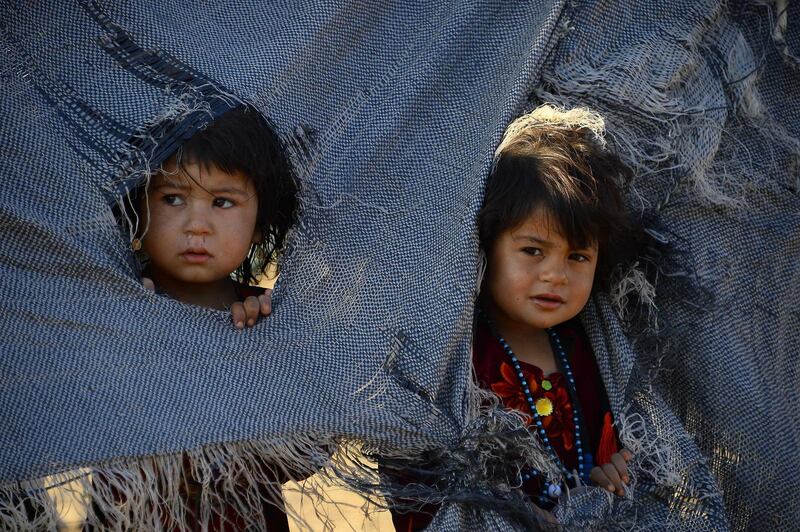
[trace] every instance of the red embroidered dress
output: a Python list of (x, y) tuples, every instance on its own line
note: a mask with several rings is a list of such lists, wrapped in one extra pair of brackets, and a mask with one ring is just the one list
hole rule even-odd
[[(580, 324), (574, 320), (560, 325), (556, 329), (569, 360), (575, 381), (577, 395), (586, 432), (582, 440), (584, 452), (591, 452), (595, 465), (608, 463), (611, 456), (621, 448), (613, 424), (606, 393), (590, 345)], [(534, 400), (546, 398), (552, 405), (552, 413), (541, 418), (551, 445), (561, 460), (569, 470), (577, 469), (578, 459), (573, 418), (573, 405), (565, 377), (557, 371), (545, 377), (541, 369), (533, 365), (520, 361), (521, 366)], [(496, 393), (506, 408), (521, 411), (532, 418), (530, 409), (515, 371), (503, 348), (484, 322), (479, 321), (476, 325), (473, 349), (473, 361), (479, 385)], [(403, 532), (421, 530), (429, 524), (437, 507), (430, 505), (425, 507), (425, 513), (391, 514), (397, 530)], [(535, 478), (523, 484), (523, 488), (533, 502), (537, 502), (542, 488), (540, 480)]]
[[(583, 447), (584, 452), (591, 452), (595, 465), (610, 462), (610, 456), (619, 450), (620, 446), (613, 426), (607, 398), (592, 351), (584, 332), (577, 322), (571, 321), (556, 327), (556, 331), (561, 339), (572, 367), (577, 395), (586, 431)], [(552, 414), (540, 416), (551, 445), (567, 468), (571, 470), (577, 468), (578, 462), (572, 402), (565, 377), (558, 371), (544, 377), (541, 368), (519, 361), (534, 400), (547, 399), (552, 406)], [(509, 358), (498, 341), (484, 323), (479, 323), (476, 328), (473, 356), (473, 360), (479, 385), (483, 388), (492, 390), (500, 397), (505, 407), (523, 412), (529, 416), (529, 423), (533, 422), (531, 411)], [(530, 495), (538, 495), (538, 491), (532, 494), (526, 487)]]

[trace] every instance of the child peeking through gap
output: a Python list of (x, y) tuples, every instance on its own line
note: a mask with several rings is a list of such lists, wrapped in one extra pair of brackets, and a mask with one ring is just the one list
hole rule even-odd
[[(251, 285), (265, 272), (281, 250), (295, 213), (297, 187), (295, 174), (284, 145), (267, 120), (254, 108), (243, 104), (228, 111), (181, 145), (162, 165), (149, 182), (134, 191), (125, 214), (138, 222), (132, 247), (144, 255), (143, 284), (181, 302), (216, 309), (231, 309), (235, 328), (253, 325), (259, 316), (270, 314), (270, 298), (263, 288)], [(184, 454), (182, 481), (178, 494), (184, 508), (184, 516), (160, 515), (161, 524), (167, 529), (242, 530), (252, 526), (253, 518), (244, 519), (235, 504), (223, 504), (212, 513), (204, 502), (203, 487), (192, 477), (192, 466)], [(268, 525), (270, 530), (289, 530), (287, 515), (276, 506), (275, 493), (288, 478), (281, 478), (267, 465), (262, 464), (269, 485), (259, 485), (261, 514), (255, 521)], [(117, 502), (113, 507), (95, 508), (103, 524), (125, 523), (123, 486), (114, 479), (95, 476), (96, 489), (110, 491)]]
[[(550, 485), (536, 470), (522, 470), (521, 487), (533, 503), (550, 511), (568, 486), (595, 485), (621, 497), (629, 480), (627, 464), (633, 455), (619, 444), (604, 385), (589, 341), (577, 317), (594, 291), (606, 289), (613, 268), (628, 256), (626, 240), (637, 232), (629, 223), (619, 187), (631, 174), (625, 164), (605, 147), (602, 137), (603, 119), (587, 109), (561, 110), (546, 105), (512, 122), (498, 148), (478, 222), (480, 242), (488, 260), (477, 306), (474, 330), (473, 362), (479, 386), (498, 394), (505, 408), (523, 413), (529, 430), (537, 435), (563, 473), (559, 481)], [(397, 531), (417, 530), (426, 527), (436, 506), (427, 506), (422, 513), (392, 513)]]
[(259, 112), (248, 106), (242, 105), (227, 112), (187, 141), (164, 163), (148, 184), (134, 192), (131, 203), (139, 222), (134, 247), (140, 247), (145, 258), (144, 284), (181, 302), (217, 309), (230, 309), (235, 327), (240, 329), (255, 322), (258, 316), (270, 314), (270, 299), (264, 289), (251, 285), (265, 272), (282, 248), (296, 208), (296, 187), (295, 174), (284, 147), (276, 133)]

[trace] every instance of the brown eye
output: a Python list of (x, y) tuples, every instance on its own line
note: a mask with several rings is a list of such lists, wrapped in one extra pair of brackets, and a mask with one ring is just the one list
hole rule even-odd
[(162, 196), (162, 201), (168, 205), (173, 206), (179, 206), (185, 203), (183, 198), (179, 195), (171, 194)]
[(227, 209), (232, 207), (236, 204), (232, 200), (222, 197), (216, 197), (213, 202), (213, 206), (218, 208)]
[(542, 254), (542, 252), (540, 248), (534, 247), (524, 247), (526, 248), (522, 248), (522, 252), (529, 255), (534, 256), (538, 256)]

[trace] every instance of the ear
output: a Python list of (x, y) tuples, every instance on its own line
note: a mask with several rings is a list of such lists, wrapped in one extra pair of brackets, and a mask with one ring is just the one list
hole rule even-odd
[(256, 244), (257, 244), (261, 243), (263, 239), (263, 235), (260, 229), (256, 227), (254, 230), (253, 235), (251, 239), (251, 243)]

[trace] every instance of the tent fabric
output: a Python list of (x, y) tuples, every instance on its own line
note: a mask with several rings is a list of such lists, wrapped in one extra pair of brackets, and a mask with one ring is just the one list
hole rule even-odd
[(732, 529), (792, 529), (800, 516), (799, 496), (784, 488), (800, 464), (800, 455), (794, 451), (800, 438), (797, 403), (800, 381), (797, 374), (800, 318), (797, 312), (800, 246), (799, 230), (800, 74), (796, 52), (800, 47), (800, 9), (795, 2), (650, 2), (637, 5), (582, 1), (567, 13), (572, 31), (559, 42), (538, 83), (534, 98), (568, 106), (587, 105), (606, 117), (609, 139), (638, 172), (629, 192), (629, 206), (641, 215), (643, 225), (661, 244), (641, 266), (652, 271), (655, 286), (643, 286), (643, 271), (617, 286), (616, 300), (625, 301), (625, 292), (636, 289), (641, 306), (627, 305), (628, 336), (636, 349), (638, 366), (631, 374), (625, 394), (657, 390), (698, 445), (722, 491)]
[[(5, 340), (0, 356), (0, 524), (25, 528), (24, 495), (44, 505), (32, 527), (52, 522), (41, 478), (90, 467), (125, 491), (129, 507), (115, 512), (111, 494), (85, 479), (85, 486), (119, 528), (160, 528), (165, 514), (180, 523), (186, 511), (174, 502), (185, 452), (197, 478), (206, 479), (208, 517), (225, 500), (259, 527), (257, 481), (274, 478), (266, 468), (306, 475), (323, 467), (366, 495), (444, 502), (432, 529), (496, 529), (536, 525), (536, 515), (514, 490), (514, 468), (533, 464), (552, 472), (545, 454), (515, 416), (476, 407), (481, 397), (471, 384), (470, 339), (480, 268), (475, 220), (494, 149), (511, 118), (542, 101), (592, 107), (606, 116), (610, 142), (637, 171), (628, 201), (658, 245), (606, 295), (599, 295), (583, 314), (625, 443), (637, 452), (628, 496), (613, 498), (597, 488), (581, 488), (563, 496), (556, 515), (569, 527), (717, 530), (793, 523), (798, 516), (789, 476), (797, 467), (797, 265), (798, 72), (793, 57), (798, 30), (781, 19), (782, 7), (719, 2), (656, 2), (649, 6), (600, 2), (273, 2), (111, 2), (84, 0), (58, 6), (9, 2), (2, 6), (0, 171), (7, 185), (0, 189), (0, 332)], [(272, 316), (244, 333), (231, 328), (227, 313), (182, 304), (142, 289), (128, 234), (113, 214), (114, 205), (192, 133), (241, 100), (251, 103), (272, 120), (291, 148), (300, 132), (311, 131), (308, 151), (293, 151), (301, 178), (301, 208), (283, 260)], [(332, 464), (327, 454), (341, 442), (358, 442), (368, 454), (414, 465), (436, 455), (450, 476), (445, 486), (409, 488), (376, 478), (369, 464)]]

